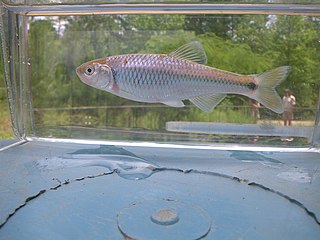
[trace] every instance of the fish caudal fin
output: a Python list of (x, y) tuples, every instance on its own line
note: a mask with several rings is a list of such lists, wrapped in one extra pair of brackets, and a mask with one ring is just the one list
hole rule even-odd
[(258, 84), (257, 92), (255, 95), (255, 99), (265, 106), (266, 107), (277, 113), (282, 113), (283, 111), (283, 107), (282, 100), (278, 94), (275, 89), (280, 83), (286, 79), (290, 71), (291, 67), (289, 66), (282, 66), (255, 76), (255, 78)]

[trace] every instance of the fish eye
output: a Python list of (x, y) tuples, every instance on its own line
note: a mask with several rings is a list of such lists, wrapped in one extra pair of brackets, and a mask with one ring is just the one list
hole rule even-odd
[(87, 67), (85, 70), (85, 74), (88, 75), (92, 75), (93, 74), (95, 70), (94, 71), (94, 67)]

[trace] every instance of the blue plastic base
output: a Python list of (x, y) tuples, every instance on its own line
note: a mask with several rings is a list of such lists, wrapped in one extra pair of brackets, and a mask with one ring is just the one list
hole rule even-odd
[[(275, 152), (201, 149), (98, 145), (67, 143), (29, 142), (0, 152), (0, 239), (123, 239), (127, 237), (142, 239), (169, 239), (194, 239), (198, 236), (211, 239), (320, 239), (320, 180), (319, 176), (320, 156), (318, 152)], [(160, 209), (170, 209), (178, 214), (179, 220), (167, 225), (160, 226), (151, 219), (158, 201)], [(194, 208), (204, 212), (206, 227), (198, 224), (202, 217)], [(138, 211), (128, 211), (134, 206), (139, 207)], [(191, 206), (189, 210), (184, 210), (186, 206)]]

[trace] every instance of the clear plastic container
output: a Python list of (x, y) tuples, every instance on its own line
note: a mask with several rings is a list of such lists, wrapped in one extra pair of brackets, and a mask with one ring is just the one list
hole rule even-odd
[[(231, 4), (227, 1), (219, 4), (204, 3), (193, 1), (173, 4), (169, 1), (161, 1), (156, 4), (144, 2), (137, 4), (133, 1), (58, 1), (2, 1), (2, 40), (6, 79), (14, 134), (20, 139), (53, 138), (93, 140), (120, 140), (162, 142), (235, 143), (281, 146), (316, 146), (319, 142), (319, 137), (317, 111), (319, 94), (318, 63), (317, 54), (319, 50), (318, 33), (319, 5), (267, 3), (263, 4), (243, 4), (247, 1)], [(256, 108), (251, 105), (248, 97), (230, 94), (210, 113), (203, 112), (186, 99), (184, 108), (175, 108), (159, 103), (135, 102), (88, 86), (81, 82), (76, 74), (76, 68), (81, 64), (90, 60), (116, 55), (137, 53), (166, 54), (182, 45), (195, 40), (203, 44), (208, 60), (207, 65), (240, 74), (257, 74), (284, 65), (290, 65), (292, 69), (287, 79), (277, 89), (282, 98), (285, 88), (290, 88), (296, 98), (293, 127), (284, 127), (282, 121), (282, 114), (275, 113), (262, 105)]]

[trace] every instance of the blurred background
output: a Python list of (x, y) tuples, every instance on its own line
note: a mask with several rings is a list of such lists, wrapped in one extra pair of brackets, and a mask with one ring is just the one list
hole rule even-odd
[[(281, 114), (275, 114), (261, 106), (258, 118), (252, 111), (249, 99), (239, 96), (229, 96), (210, 114), (204, 113), (190, 105), (188, 110), (142, 105), (87, 86), (80, 82), (75, 73), (75, 68), (82, 63), (94, 59), (112, 55), (134, 53), (169, 53), (176, 48), (192, 40), (201, 41), (208, 56), (208, 65), (242, 74), (255, 74), (283, 65), (290, 65), (292, 70), (287, 80), (277, 88), (280, 95), (283, 96), (284, 89), (289, 88), (297, 100), (293, 125), (300, 126), (313, 126), (316, 108), (319, 96), (320, 74), (320, 18), (309, 16), (242, 15), (194, 15), (117, 15), (50, 17), (30, 17), (28, 21), (29, 51), (31, 67), (32, 97), (34, 112), (34, 123), (38, 126), (78, 126), (104, 129), (105, 127), (138, 128), (150, 130), (164, 130), (165, 122), (169, 120), (233, 123), (269, 123), (273, 125), (282, 125)], [(0, 68), (0, 139), (13, 137), (11, 130), (9, 111), (2, 64)]]
[(2, 56), (1, 54), (0, 73), (0, 124), (0, 139), (7, 139), (12, 138), (14, 137), (13, 132), (11, 128), (11, 124), (9, 108), (7, 97), (7, 93), (5, 84), (3, 71), (4, 71), (3, 67)]

